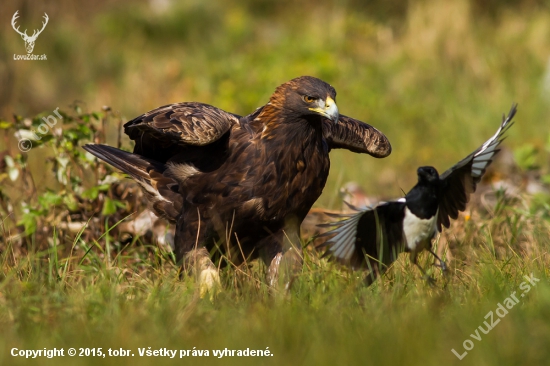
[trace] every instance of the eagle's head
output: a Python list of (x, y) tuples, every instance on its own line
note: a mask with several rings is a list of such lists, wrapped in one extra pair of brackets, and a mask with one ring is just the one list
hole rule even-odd
[(311, 116), (321, 116), (329, 119), (337, 124), (339, 117), (338, 108), (335, 101), (336, 97), (336, 91), (331, 85), (319, 79), (309, 76), (303, 76), (291, 80), (279, 86), (270, 98), (270, 105), (293, 114), (294, 116), (307, 118)]

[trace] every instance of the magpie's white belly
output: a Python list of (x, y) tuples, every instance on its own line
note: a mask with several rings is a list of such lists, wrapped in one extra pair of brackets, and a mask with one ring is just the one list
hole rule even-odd
[(435, 235), (437, 231), (437, 221), (438, 211), (431, 219), (421, 219), (416, 216), (406, 207), (405, 210), (405, 215), (403, 223), (403, 229), (408, 249), (413, 252), (419, 252), (429, 246), (431, 240)]

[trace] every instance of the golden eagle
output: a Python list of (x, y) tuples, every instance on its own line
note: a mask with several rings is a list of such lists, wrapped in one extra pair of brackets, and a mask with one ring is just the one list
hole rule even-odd
[(387, 138), (372, 126), (339, 114), (335, 103), (336, 91), (332, 86), (314, 77), (303, 76), (285, 83), (277, 88), (266, 105), (245, 117), (230, 113), (206, 104), (193, 102), (172, 104), (157, 108), (125, 123), (125, 132), (135, 143), (134, 152), (130, 153), (105, 145), (85, 145), (84, 149), (134, 178), (141, 186), (146, 194), (152, 210), (158, 215), (176, 224), (175, 251), (177, 262), (185, 264), (191, 258), (200, 262), (204, 268), (213, 268), (205, 248), (210, 252), (219, 251), (234, 262), (261, 257), (269, 267), (268, 280), (272, 285), (278, 276), (278, 269), (282, 259), (294, 268), (301, 267), (300, 224), (324, 188), (329, 172), (329, 153), (331, 149), (343, 148), (381, 158), (390, 155), (391, 147)]

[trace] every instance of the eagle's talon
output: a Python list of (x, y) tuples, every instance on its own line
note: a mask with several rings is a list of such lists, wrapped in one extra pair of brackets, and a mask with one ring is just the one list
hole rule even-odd
[(216, 296), (221, 292), (221, 284), (219, 274), (216, 268), (205, 268), (200, 272), (199, 277), (199, 295), (202, 300), (208, 294), (210, 294), (210, 301), (213, 301)]

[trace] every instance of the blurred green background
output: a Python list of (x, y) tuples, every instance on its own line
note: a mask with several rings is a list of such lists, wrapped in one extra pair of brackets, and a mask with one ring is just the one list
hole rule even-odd
[[(391, 156), (382, 160), (340, 151), (332, 152), (332, 166), (329, 184), (317, 205), (338, 206), (336, 191), (342, 182), (356, 180), (371, 194), (398, 197), (415, 183), (415, 167), (430, 164), (442, 171), (470, 152), (494, 133), (502, 115), (514, 101), (520, 104), (516, 124), (506, 145), (514, 148), (527, 144), (539, 150), (549, 143), (550, 61), (550, 1), (513, 1), (450, 0), (444, 1), (339, 1), (335, 2), (246, 0), (176, 1), (171, 0), (78, 2), (65, 0), (46, 2), (2, 1), (0, 51), (0, 116), (8, 120), (13, 113), (26, 116), (65, 108), (79, 100), (91, 111), (108, 105), (127, 119), (164, 104), (183, 101), (202, 101), (239, 114), (247, 114), (266, 102), (276, 86), (296, 76), (313, 74), (336, 87), (340, 112), (376, 126), (389, 137), (394, 149)], [(47, 54), (47, 61), (15, 61), (12, 54), (25, 54), (23, 41), (11, 28), (10, 19), (17, 9), (20, 14), (17, 25), (31, 30), (40, 27), (44, 11), (49, 15), (49, 23), (36, 42), (34, 54)], [(44, 153), (36, 150), (29, 152), (30, 165), (39, 167)], [(16, 140), (8, 135), (1, 143), (15, 147)], [(116, 126), (111, 126), (111, 142), (116, 142)]]

